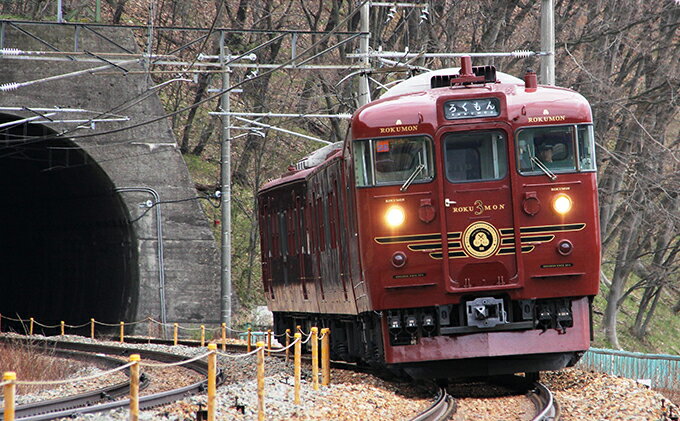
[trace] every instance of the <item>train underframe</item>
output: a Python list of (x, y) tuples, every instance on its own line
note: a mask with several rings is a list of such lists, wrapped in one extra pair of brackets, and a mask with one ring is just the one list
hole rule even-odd
[(449, 379), (510, 374), (521, 372), (532, 373), (549, 370), (557, 370), (574, 365), (588, 347), (592, 336), (592, 297), (556, 298), (512, 301), (505, 297), (478, 297), (457, 305), (436, 306), (368, 312), (357, 315), (345, 315), (274, 312), (274, 329), (278, 335), (289, 329), (294, 333), (297, 325), (306, 333), (312, 326), (331, 328), (331, 358), (367, 365), (414, 378), (428, 378)]

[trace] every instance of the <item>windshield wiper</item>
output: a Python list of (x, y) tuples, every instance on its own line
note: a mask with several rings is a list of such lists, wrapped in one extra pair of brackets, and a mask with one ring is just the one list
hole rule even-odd
[(557, 176), (544, 165), (539, 159), (534, 156), (531, 157), (531, 162), (532, 162), (542, 171), (553, 181), (556, 180)]
[(402, 192), (406, 191), (408, 188), (412, 183), (420, 172), (425, 168), (425, 164), (419, 164), (408, 178), (401, 187), (400, 190)]

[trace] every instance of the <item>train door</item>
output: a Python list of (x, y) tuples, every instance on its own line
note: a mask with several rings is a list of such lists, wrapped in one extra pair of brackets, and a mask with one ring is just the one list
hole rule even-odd
[(444, 263), (444, 273), (448, 273), (447, 291), (462, 293), (480, 290), (506, 289), (517, 282), (517, 259), (513, 226), (513, 210), (508, 158), (508, 133), (500, 125), (493, 129), (489, 129), (443, 132), (440, 137), (443, 166), (442, 184), (444, 208), (442, 259)]

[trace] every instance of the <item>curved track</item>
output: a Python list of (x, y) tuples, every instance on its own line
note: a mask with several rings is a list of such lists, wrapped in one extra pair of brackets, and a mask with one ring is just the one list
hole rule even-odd
[(410, 420), (413, 421), (433, 421), (448, 420), (455, 411), (456, 409), (455, 401), (448, 393), (445, 388), (441, 387), (439, 390), (437, 398), (431, 406), (415, 417)]
[[(112, 400), (129, 394), (130, 386), (130, 381), (125, 381), (110, 386), (90, 391), (67, 397), (21, 405), (15, 407), (15, 417), (18, 419), (36, 419), (47, 414), (71, 409), (75, 409), (87, 406), (91, 406), (104, 401)], [(99, 363), (109, 366), (115, 367), (125, 364), (121, 360), (101, 355), (95, 355), (77, 351), (57, 350), (53, 350), (57, 354), (72, 359), (91, 361), (95, 360)], [(149, 382), (148, 378), (142, 374), (140, 381), (140, 391), (148, 386)], [(0, 415), (4, 415), (4, 410), (0, 410)], [(129, 375), (129, 368), (124, 371)]]
[[(129, 398), (110, 402), (94, 404), (110, 397), (127, 395), (129, 391), (129, 382), (112, 386), (110, 390), (98, 390), (68, 397), (62, 399), (39, 402), (33, 404), (18, 406), (15, 413), (16, 419), (37, 421), (68, 417), (78, 414), (103, 412), (129, 406)], [(106, 354), (126, 356), (133, 354), (139, 354), (144, 359), (154, 360), (167, 363), (185, 361), (187, 357), (173, 354), (134, 348), (126, 348), (110, 345), (33, 339), (29, 341), (35, 345), (42, 345), (58, 350), (76, 350), (83, 353)], [(146, 409), (176, 401), (186, 396), (203, 392), (207, 386), (207, 379), (184, 387), (141, 397), (139, 404), (141, 409)], [(207, 362), (194, 361), (183, 365), (201, 374), (207, 375)], [(219, 385), (222, 381), (222, 376), (219, 372), (217, 381)], [(1, 336), (0, 341), (6, 341)], [(16, 338), (10, 339), (16, 343)]]
[[(99, 403), (105, 400), (110, 400), (129, 394), (129, 382), (123, 382), (112, 386), (60, 399), (16, 406), (16, 420), (47, 420), (72, 416), (76, 414), (95, 413), (108, 411), (129, 406), (129, 398), (103, 403)], [(41, 345), (55, 350), (60, 353), (68, 353), (71, 358), (92, 359), (92, 354), (107, 354), (123, 356), (139, 353), (142, 358), (168, 363), (183, 361), (188, 357), (150, 350), (91, 343), (69, 342), (47, 339), (42, 340), (30, 339), (31, 343), (37, 346)], [(539, 382), (534, 382), (529, 395), (536, 409), (536, 414), (531, 421), (557, 421), (559, 416), (559, 410), (550, 390)], [(181, 399), (186, 396), (204, 392), (208, 383), (204, 380), (185, 387), (140, 397), (140, 409), (147, 409)], [(440, 388), (437, 397), (432, 405), (412, 419), (412, 421), (437, 421), (450, 419), (457, 409), (455, 399), (447, 392), (446, 388)], [(193, 361), (185, 366), (203, 375), (207, 375), (207, 363), (200, 361)], [(121, 361), (114, 358), (97, 356), (98, 360), (105, 361), (109, 365), (121, 365)], [(340, 368), (354, 370), (358, 368), (352, 364), (340, 364)], [(230, 349), (244, 352), (246, 346), (230, 345)], [(222, 384), (223, 378), (220, 372), (218, 376), (218, 384)], [(0, 337), (0, 341), (9, 341), (7, 338)], [(184, 345), (197, 346), (197, 342)]]
[(545, 386), (538, 382), (534, 382), (535, 387), (530, 397), (533, 401), (537, 409), (537, 414), (531, 421), (554, 421), (559, 419), (559, 408), (556, 401), (555, 401), (551, 391)]

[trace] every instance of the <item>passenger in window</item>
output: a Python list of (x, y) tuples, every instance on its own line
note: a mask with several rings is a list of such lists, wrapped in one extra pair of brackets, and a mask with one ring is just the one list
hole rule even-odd
[(541, 144), (543, 145), (539, 146), (538, 153), (538, 157), (541, 162), (545, 164), (548, 164), (553, 162), (553, 146), (549, 144)]

